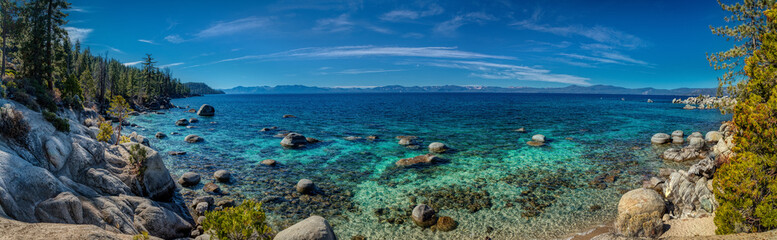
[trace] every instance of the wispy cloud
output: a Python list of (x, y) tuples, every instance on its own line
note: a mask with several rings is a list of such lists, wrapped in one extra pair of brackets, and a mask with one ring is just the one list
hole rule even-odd
[(344, 32), (348, 32), (357, 29), (365, 29), (376, 32), (386, 34), (393, 34), (394, 32), (387, 28), (376, 26), (372, 24), (364, 22), (356, 22), (350, 19), (349, 14), (342, 14), (337, 17), (331, 18), (320, 19), (316, 21), (316, 25), (313, 29), (314, 31), (332, 33)]
[(72, 12), (87, 13), (91, 12), (87, 7), (73, 6), (72, 6), (68, 9), (64, 11), (67, 12)]
[(610, 28), (602, 26), (585, 27), (581, 25), (559, 26), (553, 26), (541, 24), (537, 24), (534, 19), (530, 19), (513, 23), (510, 25), (523, 29), (549, 33), (562, 36), (581, 36), (593, 40), (597, 42), (609, 44), (621, 47), (632, 48), (644, 47), (648, 44), (640, 38), (633, 35)]
[(133, 61), (135, 62), (131, 62), (123, 63), (124, 66), (134, 66), (143, 62), (144, 61)]
[(93, 33), (93, 29), (84, 28), (68, 27), (64, 27), (64, 28), (68, 33), (69, 38), (71, 42), (75, 43), (77, 41), (84, 42), (85, 40), (92, 31)]
[(174, 43), (181, 43), (185, 41), (184, 39), (179, 36), (180, 35), (174, 34), (176, 35), (169, 35), (164, 38), (166, 40), (169, 42)]
[(436, 4), (430, 4), (427, 9), (422, 11), (408, 10), (394, 10), (386, 13), (381, 16), (380, 19), (385, 21), (396, 22), (408, 20), (415, 20), (419, 18), (424, 17), (438, 15), (444, 12), (443, 8)]
[(367, 74), (379, 73), (394, 72), (404, 71), (406, 70), (398, 69), (389, 70), (383, 69), (349, 69), (341, 71), (330, 73), (333, 74), (343, 74), (348, 75)]
[(265, 55), (253, 55), (236, 58), (222, 60), (218, 62), (236, 61), (240, 60), (253, 59), (284, 58), (337, 58), (378, 56), (409, 57), (440, 58), (467, 59), (514, 59), (514, 57), (506, 56), (482, 54), (478, 53), (458, 50), (454, 47), (386, 47), (364, 46), (344, 46), (342, 47), (320, 48), (305, 48)]
[(561, 53), (559, 55), (567, 57), (574, 59), (583, 60), (598, 63), (614, 64), (627, 65), (635, 65), (650, 66), (652, 65), (644, 61), (635, 59), (631, 57), (616, 51), (593, 51), (594, 56), (583, 55), (579, 54)]
[(181, 65), (185, 64), (182, 62), (177, 62), (179, 63), (175, 63), (158, 66), (161, 68), (167, 68)]
[(157, 44), (151, 40), (139, 39), (137, 40), (140, 42), (151, 44)]
[(316, 26), (312, 29), (316, 31), (331, 32), (339, 32), (348, 31), (352, 30), (355, 24), (349, 20), (349, 14), (341, 14), (340, 16), (333, 18), (320, 19), (316, 21)]
[(227, 22), (218, 22), (194, 35), (201, 38), (220, 36), (233, 34), (263, 27), (267, 26), (271, 23), (269, 18), (252, 17), (248, 17)]
[(435, 33), (447, 36), (454, 36), (458, 28), (466, 24), (472, 23), (476, 23), (481, 24), (487, 21), (492, 21), (497, 19), (496, 17), (480, 12), (474, 12), (463, 15), (459, 15), (449, 20), (436, 25), (434, 28)]
[(469, 76), (488, 79), (499, 79), (512, 80), (533, 81), (550, 82), (590, 86), (589, 78), (564, 74), (559, 74), (553, 73), (549, 70), (517, 65), (496, 63), (481, 61), (433, 61), (431, 62), (422, 62), (416, 63), (435, 67), (463, 69), (472, 71)]

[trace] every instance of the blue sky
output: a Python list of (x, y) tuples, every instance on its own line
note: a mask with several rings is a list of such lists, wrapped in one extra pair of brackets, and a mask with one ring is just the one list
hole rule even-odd
[(230, 88), (236, 86), (284, 85), (295, 84), (336, 87), (399, 85), (469, 85), (550, 87), (604, 84), (631, 87), (677, 88), (682, 87), (716, 87), (719, 73), (712, 70), (705, 58), (705, 53), (727, 49), (732, 44), (710, 33), (709, 26), (722, 24), (724, 13), (714, 0), (700, 1), (368, 1), (237, 1), (79, 1), (73, 1), (67, 30), (95, 53), (108, 54), (128, 65), (137, 64), (146, 53), (152, 53), (161, 66), (168, 67), (183, 81), (204, 82), (216, 88)]

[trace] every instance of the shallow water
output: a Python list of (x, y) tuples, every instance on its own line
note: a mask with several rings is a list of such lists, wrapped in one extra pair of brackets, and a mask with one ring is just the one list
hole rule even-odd
[[(672, 96), (648, 96), (537, 94), (406, 93), (399, 94), (241, 95), (215, 95), (173, 100), (174, 104), (196, 108), (205, 103), (215, 106), (216, 117), (203, 117), (177, 109), (165, 111), (165, 115), (147, 114), (129, 119), (140, 126), (129, 130), (151, 137), (151, 145), (161, 151), (187, 151), (185, 156), (165, 156), (165, 162), (174, 175), (194, 170), (204, 176), (203, 183), (212, 181), (212, 173), (218, 169), (232, 170), (235, 182), (219, 185), (231, 194), (226, 198), (251, 198), (263, 201), (274, 229), (282, 229), (314, 213), (326, 217), (340, 238), (347, 239), (360, 234), (370, 239), (482, 239), (488, 236), (495, 239), (559, 238), (613, 220), (621, 192), (638, 186), (642, 179), (657, 173), (659, 167), (681, 167), (676, 164), (665, 163), (657, 157), (663, 147), (650, 146), (650, 137), (657, 132), (670, 132), (678, 129), (687, 132), (717, 130), (720, 122), (731, 118), (713, 110), (682, 110), (682, 105), (670, 103)], [(439, 216), (450, 216), (459, 223), (458, 229), (448, 232), (437, 232), (416, 227), (408, 217), (415, 203), (426, 203), (436, 208)], [(440, 154), (445, 162), (422, 168), (398, 168), (393, 165), (399, 159), (425, 154), (427, 144), (438, 141), (445, 143), (456, 151)], [(258, 132), (262, 128), (271, 126), (323, 140), (300, 150), (283, 149), (279, 144), (278, 131)], [(293, 187), (300, 178), (310, 178), (321, 189), (315, 196), (298, 196)], [(397, 144), (395, 136), (412, 135), (422, 138), (421, 149), (409, 149)], [(526, 145), (533, 134), (543, 134), (550, 140), (541, 148)], [(193, 129), (175, 126), (175, 120), (193, 117), (200, 119)], [(206, 140), (202, 143), (189, 144), (182, 141), (187, 134), (198, 134)], [(346, 136), (363, 137), (377, 135), (378, 141), (347, 141)], [(280, 166), (268, 167), (258, 163), (265, 159), (276, 159)], [(158, 131), (168, 133), (168, 138), (160, 140), (152, 137)], [(615, 182), (591, 180), (608, 177)], [(281, 118), (285, 114), (292, 114), (298, 118)], [(525, 127), (528, 133), (513, 131)], [(648, 98), (656, 103), (645, 103)]]

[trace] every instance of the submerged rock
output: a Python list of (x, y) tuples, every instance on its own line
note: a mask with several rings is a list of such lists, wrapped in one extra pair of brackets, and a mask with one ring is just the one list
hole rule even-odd
[(433, 227), (434, 230), (445, 231), (451, 231), (457, 228), (458, 223), (452, 219), (453, 218), (447, 216), (443, 216), (438, 218), (436, 223)]
[(219, 186), (213, 183), (206, 183), (203, 188), (203, 191), (210, 194), (221, 194), (221, 190)]
[(529, 140), (526, 144), (530, 146), (539, 147), (544, 145), (544, 143), (542, 142), (530, 141)]
[(188, 135), (185, 137), (185, 141), (189, 143), (195, 143), (204, 141), (204, 139), (197, 135), (191, 134), (192, 135)]
[(285, 114), (287, 115), (283, 115), (283, 118), (298, 118), (296, 116), (289, 114)]
[(260, 163), (267, 166), (275, 166), (277, 163), (277, 161), (272, 159), (264, 159), (266, 160), (262, 160)]
[(314, 184), (311, 180), (307, 179), (301, 179), (295, 186), (297, 192), (304, 194), (308, 194), (312, 193), (315, 189), (315, 185)]
[(203, 104), (199, 109), (197, 112), (197, 115), (202, 116), (214, 116), (215, 114), (215, 108), (212, 106), (207, 104)]
[(185, 126), (189, 125), (189, 121), (186, 119), (180, 119), (175, 122), (175, 124), (178, 126)]
[(663, 225), (662, 218), (666, 208), (662, 197), (655, 191), (643, 188), (640, 188), (630, 191), (623, 195), (618, 205), (618, 213), (615, 225), (615, 229), (618, 234), (628, 237), (638, 237), (655, 238), (659, 236), (663, 233)]
[(415, 136), (398, 136), (395, 138), (399, 139), (398, 144), (404, 146), (408, 146), (419, 145), (418, 141), (416, 140), (419, 139)]
[(196, 123), (200, 121), (196, 118), (190, 118), (189, 121), (191, 123)]
[(215, 172), (213, 176), (217, 181), (222, 182), (229, 182), (231, 179), (231, 174), (229, 171), (225, 170), (219, 170)]
[(440, 158), (435, 155), (431, 154), (424, 154), (426, 155), (421, 155), (411, 158), (400, 159), (400, 160), (395, 163), (398, 166), (402, 166), (404, 167), (422, 165), (431, 164), (435, 162), (440, 160)]
[(314, 215), (287, 228), (275, 235), (274, 239), (277, 240), (336, 240), (337, 238), (328, 222), (321, 216)]
[(182, 175), (178, 181), (182, 186), (187, 187), (195, 186), (195, 185), (199, 184), (199, 183), (201, 179), (199, 174), (192, 172), (187, 172)]
[(308, 142), (305, 136), (294, 132), (288, 134), (284, 137), (280, 143), (284, 148), (300, 148), (305, 147), (305, 146)]
[(523, 127), (513, 130), (516, 132), (523, 133), (527, 132), (525, 128)]
[(436, 224), (437, 220), (436, 213), (434, 209), (429, 206), (425, 204), (419, 204), (413, 209), (412, 213), (411, 218), (415, 224), (421, 227), (429, 227)]
[(428, 148), (431, 153), (442, 153), (446, 152), (449, 148), (443, 143), (439, 142), (434, 142), (430, 144), (429, 144)]
[(350, 141), (357, 141), (362, 139), (362, 137), (354, 136), (347, 136), (349, 137), (345, 137), (344, 139)]
[(167, 135), (161, 132), (157, 132), (155, 135), (156, 138), (161, 139), (166, 138), (167, 136)]

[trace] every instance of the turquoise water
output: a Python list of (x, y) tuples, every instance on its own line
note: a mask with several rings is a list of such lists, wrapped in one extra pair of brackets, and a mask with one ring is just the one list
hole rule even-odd
[[(322, 215), (330, 222), (339, 238), (348, 239), (359, 234), (371, 239), (484, 239), (561, 238), (613, 220), (621, 192), (640, 186), (642, 179), (657, 173), (659, 167), (683, 167), (665, 163), (656, 156), (666, 147), (651, 146), (649, 139), (656, 131), (669, 133), (678, 129), (686, 132), (718, 130), (720, 122), (731, 118), (713, 110), (682, 110), (682, 105), (670, 103), (672, 96), (638, 96), (539, 94), (406, 93), (399, 94), (241, 95), (215, 95), (173, 100), (174, 104), (194, 108), (206, 103), (216, 107), (216, 117), (203, 117), (178, 109), (164, 111), (164, 115), (148, 114), (129, 119), (140, 126), (129, 130), (151, 137), (151, 145), (161, 151), (187, 151), (183, 156), (166, 156), (165, 162), (174, 175), (194, 170), (204, 176), (203, 183), (213, 181), (212, 173), (220, 168), (233, 171), (234, 182), (219, 185), (230, 194), (226, 198), (262, 200), (273, 228), (279, 230), (313, 214)], [(408, 215), (416, 203), (426, 203), (437, 209), (440, 216), (450, 216), (459, 223), (458, 228), (447, 233), (415, 227)], [(418, 168), (398, 168), (393, 165), (399, 159), (425, 154), (429, 143), (438, 141), (444, 143), (456, 150), (439, 155), (447, 161), (430, 166)], [(273, 126), (323, 140), (302, 150), (283, 149), (279, 144), (278, 131), (260, 132), (261, 128)], [(313, 197), (295, 194), (294, 185), (301, 178), (312, 179), (320, 190)], [(423, 141), (421, 149), (411, 149), (398, 145), (395, 136), (416, 135)], [(544, 134), (549, 140), (544, 147), (531, 147), (526, 144), (533, 134)], [(174, 125), (176, 119), (194, 117), (200, 119), (191, 129)], [(187, 134), (198, 134), (206, 140), (202, 143), (189, 144), (182, 141)], [(370, 135), (379, 136), (377, 141), (348, 141), (343, 138), (350, 136), (366, 137)], [(279, 166), (268, 167), (258, 163), (266, 158), (279, 161)], [(168, 133), (168, 138), (159, 140), (152, 137), (158, 131)], [(523, 134), (514, 130), (522, 127), (529, 131)], [(184, 190), (187, 197), (193, 196), (194, 191)], [(609, 175), (614, 182), (600, 181)], [(287, 113), (298, 118), (282, 118)], [(645, 103), (648, 98), (656, 103)]]

